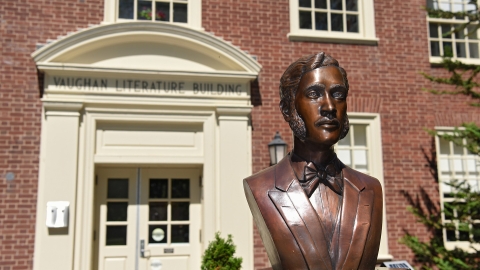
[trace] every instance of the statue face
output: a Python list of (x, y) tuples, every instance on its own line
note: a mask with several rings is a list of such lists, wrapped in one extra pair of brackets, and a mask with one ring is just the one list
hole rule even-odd
[(346, 100), (347, 94), (347, 90), (341, 73), (337, 67), (331, 66), (318, 68), (304, 74), (299, 84), (295, 99), (295, 107), (299, 115), (304, 121), (307, 133), (305, 141), (317, 145), (323, 145), (329, 147), (338, 142), (345, 122), (347, 106)]

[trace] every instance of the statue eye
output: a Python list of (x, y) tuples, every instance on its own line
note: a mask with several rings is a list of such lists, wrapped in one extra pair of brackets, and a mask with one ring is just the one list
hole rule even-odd
[(317, 92), (317, 91), (312, 90), (312, 91), (307, 92), (307, 95), (305, 95), (309, 98), (318, 98), (319, 96)]
[(331, 95), (335, 98), (340, 99), (344, 99), (346, 96), (346, 94), (342, 91), (337, 91), (335, 92)]

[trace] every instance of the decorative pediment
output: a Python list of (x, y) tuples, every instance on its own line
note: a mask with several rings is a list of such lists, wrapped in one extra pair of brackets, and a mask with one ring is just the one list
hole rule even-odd
[(219, 77), (256, 78), (261, 68), (257, 61), (238, 48), (208, 33), (185, 27), (172, 24), (144, 22), (127, 22), (95, 26), (69, 35), (59, 39), (39, 49), (32, 54), (39, 70), (43, 71), (54, 70), (60, 71), (92, 72), (141, 73), (150, 74)]

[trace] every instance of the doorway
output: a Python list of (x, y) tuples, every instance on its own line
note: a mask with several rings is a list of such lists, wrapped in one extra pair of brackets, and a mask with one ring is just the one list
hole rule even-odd
[(94, 238), (95, 265), (94, 269), (103, 270), (141, 270), (200, 269), (201, 245), (200, 232), (201, 228), (200, 169), (184, 168), (98, 168), (96, 176), (95, 212), (96, 220)]

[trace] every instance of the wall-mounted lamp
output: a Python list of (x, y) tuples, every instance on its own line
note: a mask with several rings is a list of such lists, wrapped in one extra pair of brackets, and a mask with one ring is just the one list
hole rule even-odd
[(285, 141), (283, 141), (278, 131), (277, 131), (272, 141), (268, 144), (270, 156), (270, 161), (271, 165), (277, 164), (286, 154), (287, 150), (287, 145)]

